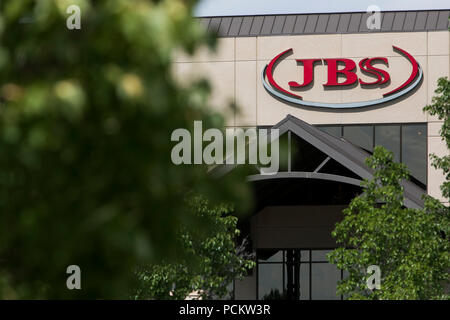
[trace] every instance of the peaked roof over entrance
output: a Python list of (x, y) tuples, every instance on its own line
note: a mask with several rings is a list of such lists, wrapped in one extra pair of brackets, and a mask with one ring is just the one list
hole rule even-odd
[[(333, 181), (353, 185), (360, 185), (361, 179), (355, 179), (355, 176), (365, 179), (373, 179), (373, 170), (365, 164), (365, 160), (370, 154), (342, 138), (337, 138), (291, 115), (287, 115), (284, 119), (271, 128), (278, 129), (280, 138), (284, 134), (290, 132), (314, 147), (324, 154), (326, 158), (314, 171), (295, 171), (279, 172), (273, 175), (253, 175), (248, 177), (248, 181), (256, 181), (274, 179), (309, 179)], [(404, 188), (404, 205), (409, 208), (422, 208), (424, 204), (421, 197), (427, 193), (423, 189), (410, 181), (404, 180), (402, 184)], [(348, 172), (353, 176), (318, 172), (331, 158)], [(222, 175), (227, 173), (233, 169), (236, 165), (221, 165), (211, 169), (212, 174), (217, 175)]]

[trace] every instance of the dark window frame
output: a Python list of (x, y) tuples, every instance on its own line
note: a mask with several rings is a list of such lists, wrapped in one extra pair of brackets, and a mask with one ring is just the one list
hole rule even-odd
[[(410, 122), (406, 123), (362, 123), (340, 124), (322, 124), (314, 125), (319, 129), (323, 127), (340, 127), (340, 138), (344, 138), (344, 127), (359, 126), (372, 126), (372, 150), (375, 146), (375, 126), (399, 126), (400, 130), (400, 139), (399, 161), (403, 164), (403, 129), (405, 126), (416, 125), (423, 125), (425, 128), (424, 132), (425, 138), (425, 142), (426, 164), (424, 169), (425, 175), (425, 183), (416, 178), (411, 174), (411, 176), (421, 184), (420, 187), (425, 188), (426, 191), (428, 191), (428, 165), (429, 161), (428, 154), (428, 139), (427, 141), (428, 123), (426, 122)], [(325, 133), (327, 131), (321, 130)]]
[[(309, 281), (309, 288), (308, 299), (300, 299), (303, 300), (312, 300), (312, 268), (313, 264), (331, 264), (330, 262), (323, 260), (312, 260), (312, 251), (331, 251), (336, 248), (322, 248), (318, 249), (306, 248), (274, 248), (272, 249), (266, 249), (269, 250), (273, 250), (282, 251), (282, 261), (270, 261), (268, 262), (260, 261), (258, 251), (257, 249), (256, 254), (256, 299), (259, 300), (261, 299), (259, 295), (259, 265), (261, 264), (266, 265), (271, 264), (275, 264), (282, 265), (282, 284), (283, 290), (282, 294), (285, 294), (285, 283), (286, 261), (286, 250), (298, 249), (302, 251), (308, 251), (309, 257), (307, 261), (302, 261), (300, 258), (299, 265), (309, 265), (309, 276), (308, 274)], [(344, 274), (344, 270), (340, 270), (340, 277), (339, 281), (343, 280)], [(340, 295), (339, 300), (343, 300), (343, 295)], [(260, 250), (266, 250), (265, 248)]]

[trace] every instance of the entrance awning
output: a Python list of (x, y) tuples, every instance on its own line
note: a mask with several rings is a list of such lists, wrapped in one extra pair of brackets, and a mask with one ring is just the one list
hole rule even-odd
[[(287, 115), (284, 119), (271, 128), (278, 129), (280, 137), (288, 133), (291, 140), (291, 135), (295, 135), (295, 139), (308, 148), (312, 148), (315, 157), (320, 159), (314, 159), (318, 165), (315, 165), (312, 169), (309, 165), (307, 170), (291, 170), (280, 172), (274, 175), (260, 175), (258, 174), (249, 176), (248, 180), (253, 182), (258, 181), (281, 179), (307, 179), (327, 181), (332, 181), (349, 185), (358, 186), (363, 179), (373, 179), (373, 170), (365, 164), (365, 159), (371, 155), (361, 148), (351, 143), (343, 138), (337, 138), (291, 115)], [(426, 191), (412, 182), (405, 179), (402, 183), (404, 190), (404, 206), (410, 208), (422, 208), (424, 204), (422, 198)], [(212, 174), (220, 176), (230, 172), (237, 165), (219, 165), (209, 170)]]

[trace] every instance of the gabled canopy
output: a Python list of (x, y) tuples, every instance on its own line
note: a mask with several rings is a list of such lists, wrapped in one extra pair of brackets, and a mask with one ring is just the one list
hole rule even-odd
[[(276, 179), (308, 179), (334, 181), (346, 184), (359, 186), (362, 178), (369, 179), (373, 179), (373, 170), (365, 164), (365, 160), (370, 154), (342, 138), (336, 138), (305, 122), (291, 115), (289, 115), (271, 128), (278, 129), (280, 138), (285, 133), (290, 132), (324, 154), (324, 159), (313, 171), (295, 171), (279, 172), (273, 175), (253, 175), (248, 177), (248, 181), (258, 181)], [(422, 208), (424, 204), (422, 198), (425, 193), (423, 189), (410, 181), (404, 180), (402, 184), (404, 188), (404, 205), (409, 208)], [(330, 161), (334, 162), (343, 169), (338, 174), (333, 173), (319, 172)], [(235, 165), (221, 165), (213, 168), (211, 172), (216, 175), (221, 175), (225, 174), (233, 169)]]

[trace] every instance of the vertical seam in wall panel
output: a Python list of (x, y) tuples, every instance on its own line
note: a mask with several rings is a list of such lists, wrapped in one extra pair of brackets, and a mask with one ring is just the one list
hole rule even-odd
[(241, 29), (244, 19), (244, 17), (242, 17), (239, 27), (238, 31), (236, 35), (238, 36), (240, 33)]
[(406, 11), (405, 14), (401, 29), (401, 31), (404, 31), (404, 26), (406, 21), (407, 15)]
[(291, 132), (289, 129), (288, 134), (288, 172), (291, 172)]
[(225, 19), (221, 18), (220, 18), (216, 32), (219, 36), (220, 34), (220, 27), (222, 23), (222, 21)]
[[(218, 33), (220, 28), (220, 23), (221, 25), (222, 18), (217, 18), (219, 21), (219, 23), (211, 26), (212, 27), (216, 30), (213, 30), (214, 33)], [(214, 19), (211, 19), (211, 23), (213, 20)]]
[[(225, 24), (224, 20), (227, 18), (222, 18), (219, 24), (218, 31), (217, 29), (217, 33), (220, 37), (221, 33), (221, 29), (223, 23), (224, 26)], [(225, 36), (227, 35), (225, 32)]]
[(399, 125), (400, 129), (400, 148), (399, 152), (400, 150), (399, 161), (401, 163), (403, 163), (403, 125), (405, 124), (401, 124)]
[(409, 15), (410, 16), (408, 12), (406, 12), (405, 15), (404, 22), (402, 28), (403, 33), (406, 29), (404, 28), (406, 28), (406, 24), (408, 20)]
[(236, 111), (237, 107), (236, 90), (236, 83), (237, 85), (236, 78), (236, 69), (237, 71), (236, 64), (237, 64), (236, 59), (236, 36), (234, 39), (234, 105), (233, 109), (234, 119), (234, 127), (236, 127)]
[(295, 34), (295, 27), (297, 23), (298, 17), (300, 16), (297, 16), (299, 15), (295, 16), (294, 22), (291, 32), (288, 34), (293, 35)]
[(428, 141), (428, 121), (426, 124), (426, 130), (427, 134), (426, 141), (426, 155), (427, 159), (426, 172), (426, 191), (428, 195), (429, 193), (429, 186), (430, 186), (428, 182), (428, 176), (429, 172), (428, 167), (428, 161), (431, 161), (428, 154), (429, 150)]
[(305, 34), (309, 18), (311, 17), (310, 15), (306, 15), (305, 23), (303, 28), (302, 33)]
[(286, 18), (284, 20), (283, 24), (283, 28), (281, 28), (281, 34), (288, 34), (290, 33), (286, 31), (288, 30), (283, 29), (287, 27), (287, 21), (290, 20), (291, 20), (291, 18), (295, 16), (291, 15), (288, 15), (290, 16), (286, 16)]
[(295, 26), (297, 22), (298, 16), (294, 16), (293, 23), (292, 27), (289, 33), (291, 35), (295, 34), (294, 32)]
[(271, 28), (270, 29), (269, 35), (272, 35), (273, 29), (273, 28), (275, 25), (276, 20), (277, 16), (274, 16), (274, 17)]
[(332, 15), (329, 15), (325, 25), (324, 33), (328, 33), (326, 32), (327, 30), (328, 24), (330, 20), (331, 16)]
[(252, 17), (252, 19), (249, 29), (249, 37), (251, 34), (251, 32), (254, 21), (255, 23), (256, 17)]
[(399, 13), (395, 12), (393, 15), (393, 20), (392, 18), (390, 30), (387, 31), (393, 31), (394, 24), (396, 17), (396, 15)]
[[(440, 21), (442, 20), (441, 17), (445, 20), (446, 23), (448, 20), (448, 11), (441, 11), (440, 13), (439, 11), (438, 17), (436, 29), (439, 30), (443, 30), (442, 27), (440, 27)], [(447, 25), (444, 25), (444, 29), (446, 26)], [(438, 28), (442, 28), (440, 29)]]
[[(338, 14), (338, 19), (335, 32), (333, 33), (338, 33), (339, 26), (341, 17), (341, 14)], [(342, 42), (341, 44), (341, 49), (342, 47)], [(342, 36), (341, 39), (342, 41)]]
[(229, 35), (229, 31), (231, 27), (232, 22), (232, 18), (230, 18), (230, 23), (228, 27), (227, 32), (226, 31), (227, 37)]
[(309, 264), (308, 262), (309, 268), (309, 300), (312, 300), (312, 262), (311, 264), (312, 258), (312, 250), (309, 250)]
[(273, 29), (275, 25), (276, 21), (276, 20), (278, 16), (275, 16), (273, 20), (272, 26), (270, 31), (270, 35), (273, 35)]
[[(426, 91), (426, 101), (427, 105), (429, 101), (429, 81), (428, 77), (429, 73), (429, 58), (428, 41), (429, 33), (430, 32), (426, 31), (426, 66), (427, 70), (426, 81), (427, 86)], [(427, 124), (429, 119), (429, 114), (427, 112)], [(426, 27), (426, 24), (425, 25)], [(427, 142), (428, 144), (428, 141)], [(428, 165), (428, 162), (427, 163)]]
[(388, 30), (385, 31), (393, 31), (394, 24), (395, 18), (397, 13), (395, 13), (397, 12), (393, 13), (392, 17), (393, 17), (391, 21), (390, 27), (386, 29)]
[(317, 28), (318, 23), (320, 15), (317, 15), (317, 18), (313, 29), (313, 33), (315, 33)]
[(220, 30), (220, 25), (221, 27), (222, 22), (224, 19), (225, 18), (220, 18), (219, 22), (217, 27), (216, 34), (218, 34)]
[(437, 27), (439, 23), (439, 18), (440, 12), (436, 12), (437, 17), (436, 18), (436, 24), (434, 26), (434, 30), (437, 31), (438, 29)]
[[(369, 15), (368, 13), (362, 13), (361, 18), (359, 24), (358, 31), (356, 32), (370, 32), (370, 29), (367, 28), (367, 22)], [(364, 19), (365, 15), (366, 17), (366, 23), (363, 23)]]
[(283, 34), (284, 27), (286, 23), (286, 21), (288, 17), (289, 16), (285, 16), (281, 30), (281, 33), (279, 34)]
[(273, 17), (272, 26), (270, 28), (269, 34), (267, 35), (272, 35), (273, 28), (275, 25), (275, 20), (278, 18), (275, 16)]
[(261, 25), (259, 30), (258, 33), (259, 36), (263, 36), (263, 33), (262, 33), (266, 18), (268, 17), (264, 16), (263, 15)]
[[(341, 32), (340, 37), (340, 49), (339, 56), (342, 57), (343, 40), (343, 35)], [(340, 101), (338, 102), (342, 103), (343, 99), (343, 90), (340, 90)], [(342, 114), (340, 114), (339, 121), (339, 123), (342, 123)]]
[(439, 17), (439, 12), (436, 12), (437, 16), (433, 30), (437, 30), (437, 28)]
[[(351, 20), (351, 13), (349, 13), (348, 16), (348, 22), (346, 26), (345, 33), (349, 33), (350, 24)], [(346, 14), (342, 14), (343, 16)]]
[(395, 12), (394, 17), (392, 22), (392, 26), (390, 31), (392, 32), (396, 31), (395, 29), (396, 25), (395, 24), (396, 20), (398, 20), (399, 14), (398, 12)]
[(255, 77), (256, 81), (255, 94), (255, 127), (259, 126), (258, 125), (258, 38), (256, 35), (255, 40), (255, 50), (256, 54), (255, 61)]
[(296, 32), (296, 27), (298, 22), (300, 27), (301, 25), (301, 20), (302, 15), (297, 15), (296, 21), (294, 25), (293, 34), (302, 34), (304, 29), (304, 28), (300, 31), (301, 30), (297, 31)]
[(264, 16), (262, 19), (262, 21), (260, 27), (257, 33), (259, 36), (262, 32), (262, 29), (264, 24), (265, 18)]
[[(337, 29), (337, 32), (342, 34), (343, 33), (347, 33), (348, 29), (348, 28), (349, 27), (344, 25), (345, 23), (345, 19), (346, 19), (344, 14), (340, 14), (339, 21)], [(343, 23), (343, 27), (342, 30), (339, 29), (341, 21), (342, 19)]]
[(420, 30), (419, 26), (420, 20), (421, 22), (422, 17), (425, 17), (426, 20), (426, 12), (425, 15), (421, 14), (423, 12), (419, 12), (416, 14), (416, 18), (414, 28), (413, 30), (416, 31)]
[[(235, 19), (234, 17), (231, 18), (230, 27), (227, 34), (228, 36), (235, 37), (235, 34), (232, 34), (232, 31), (231, 26), (232, 28), (235, 24), (236, 26)], [(235, 26), (234, 29), (236, 29)]]
[(416, 23), (418, 15), (418, 13), (415, 13), (415, 15), (412, 29), (410, 30), (414, 30), (415, 28)]
[(432, 15), (433, 11), (429, 11), (428, 14), (428, 18), (427, 22), (425, 26), (425, 29), (428, 31), (432, 30), (432, 26), (429, 27), (428, 24), (429, 21), (432, 22), (433, 17)]
[(259, 33), (259, 31), (255, 30), (253, 30), (253, 26), (257, 26), (258, 24), (258, 20), (259, 22), (260, 18), (263, 20), (264, 19), (263, 17), (255, 17), (253, 20), (250, 30), (249, 35), (252, 36), (257, 36)]
[(375, 125), (370, 125), (372, 133), (372, 151), (375, 148), (376, 144), (376, 129)]
[(326, 24), (325, 33), (328, 34), (333, 33), (329, 31), (328, 28), (329, 24), (331, 27), (330, 22), (330, 20), (333, 18), (334, 14), (330, 14), (329, 17), (329, 18)]
[(239, 27), (237, 31), (236, 36), (239, 36), (242, 26), (244, 19), (244, 18), (243, 16), (240, 20)]
[(251, 36), (251, 33), (252, 27), (256, 19), (256, 17), (254, 16), (251, 17), (251, 22), (249, 28), (247, 36)]
[(306, 16), (303, 17), (305, 17), (303, 27), (301, 33), (301, 34), (305, 34), (307, 26), (308, 20), (309, 18), (307, 14)]

